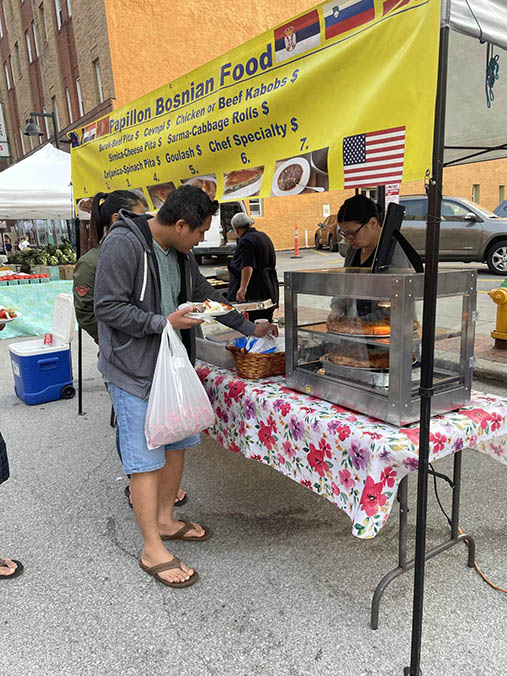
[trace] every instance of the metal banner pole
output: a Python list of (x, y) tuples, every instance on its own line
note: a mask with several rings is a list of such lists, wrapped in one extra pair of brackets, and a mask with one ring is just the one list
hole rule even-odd
[(436, 109), (434, 130), (432, 175), (429, 187), (426, 244), (421, 371), (420, 394), (421, 398), (417, 509), (415, 565), (411, 650), (410, 667), (405, 667), (404, 676), (421, 676), (420, 665), (423, 613), (427, 517), (429, 442), (431, 415), (431, 401), (433, 393), (433, 379), (436, 306), (438, 279), (438, 262), (443, 172), (443, 163), (445, 132), (445, 118), (449, 32), (447, 27), (440, 28), (440, 39)]

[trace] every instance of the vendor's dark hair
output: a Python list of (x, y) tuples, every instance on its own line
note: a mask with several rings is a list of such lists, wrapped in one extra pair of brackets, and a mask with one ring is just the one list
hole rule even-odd
[(348, 221), (358, 221), (361, 225), (367, 223), (373, 217), (377, 218), (380, 225), (382, 225), (383, 217), (382, 210), (380, 206), (364, 195), (359, 194), (345, 200), (338, 211), (337, 218), (339, 224)]
[(218, 201), (212, 199), (201, 189), (195, 186), (187, 185), (183, 185), (176, 190), (170, 193), (162, 206), (158, 211), (157, 218), (159, 222), (165, 225), (174, 225), (178, 220), (182, 219), (189, 225), (191, 230), (194, 230), (201, 226), (207, 217), (215, 215), (218, 211), (219, 205)]
[(146, 199), (141, 192), (124, 190), (117, 190), (110, 193), (99, 192), (94, 196), (91, 207), (91, 214), (89, 234), (90, 240), (90, 246), (94, 248), (98, 247), (106, 229), (111, 225), (113, 215), (121, 209), (131, 209), (141, 202), (146, 207), (148, 207)]

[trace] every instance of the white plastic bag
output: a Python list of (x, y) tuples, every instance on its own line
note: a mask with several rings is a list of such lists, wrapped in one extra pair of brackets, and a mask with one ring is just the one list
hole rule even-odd
[(149, 399), (145, 423), (145, 435), (148, 448), (153, 449), (163, 445), (180, 441), (213, 425), (215, 419), (214, 412), (203, 386), (189, 359), (185, 348), (169, 321), (161, 337), (161, 342)]

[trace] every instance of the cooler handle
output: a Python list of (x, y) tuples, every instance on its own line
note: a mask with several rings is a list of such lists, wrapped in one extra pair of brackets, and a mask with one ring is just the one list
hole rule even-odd
[(46, 367), (51, 367), (51, 365), (55, 365), (58, 363), (59, 359), (55, 357), (56, 358), (51, 358), (38, 360), (38, 366), (42, 368)]

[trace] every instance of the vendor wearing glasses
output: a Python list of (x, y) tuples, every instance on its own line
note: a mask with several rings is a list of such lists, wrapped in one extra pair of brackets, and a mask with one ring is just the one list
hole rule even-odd
[(382, 218), (382, 211), (379, 205), (363, 195), (356, 195), (344, 201), (339, 210), (337, 217), (338, 225), (337, 234), (341, 236), (349, 246), (345, 259), (344, 267), (360, 267), (371, 268), (374, 259), (374, 255), (380, 239)]
[[(349, 246), (345, 258), (344, 267), (372, 268), (376, 249), (381, 235), (382, 212), (381, 207), (365, 196), (359, 194), (345, 200), (337, 214), (338, 227), (337, 234), (341, 236)], [(334, 297), (331, 302), (331, 312), (328, 318), (328, 325), (344, 317), (351, 318), (363, 317), (373, 321), (386, 315), (386, 311), (372, 306), (372, 301), (366, 300), (354, 300)]]

